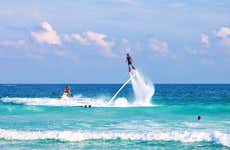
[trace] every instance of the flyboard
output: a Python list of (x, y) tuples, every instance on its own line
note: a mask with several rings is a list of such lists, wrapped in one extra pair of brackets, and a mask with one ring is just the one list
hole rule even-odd
[(67, 92), (64, 92), (61, 96), (60, 98), (62, 99), (66, 99), (71, 98), (73, 97), (71, 93), (71, 96), (69, 96)]

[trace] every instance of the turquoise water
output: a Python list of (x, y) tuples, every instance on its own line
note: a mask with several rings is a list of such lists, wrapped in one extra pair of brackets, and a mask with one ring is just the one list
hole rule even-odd
[[(0, 148), (3, 149), (104, 149), (230, 149), (230, 85), (194, 84), (159, 84), (155, 85), (155, 93), (151, 101), (152, 105), (147, 107), (130, 105), (135, 99), (131, 85), (127, 85), (118, 96), (117, 98), (124, 98), (130, 103), (126, 105), (110, 105), (107, 103), (116, 92), (121, 85), (117, 84), (82, 84), (71, 85), (74, 96), (72, 99), (61, 100), (59, 97), (65, 85), (57, 84), (11, 85), (2, 84), (0, 87)], [(91, 104), (93, 108), (85, 108), (80, 106)], [(202, 116), (202, 121), (197, 120), (198, 115)]]

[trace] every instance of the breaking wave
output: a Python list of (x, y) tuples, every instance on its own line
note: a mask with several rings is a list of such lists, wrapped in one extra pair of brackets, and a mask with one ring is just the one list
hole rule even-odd
[(106, 132), (100, 132), (80, 131), (82, 130), (74, 131), (24, 131), (10, 130), (0, 129), (0, 137), (1, 139), (10, 140), (42, 140), (51, 139), (69, 142), (75, 142), (87, 140), (98, 140), (96, 139), (111, 140), (119, 139), (126, 140), (133, 140), (152, 141), (156, 140), (167, 141), (193, 142), (203, 142), (201, 141), (209, 142), (213, 142), (219, 144), (221, 144), (225, 146), (230, 147), (230, 134), (220, 132), (220, 131), (180, 131), (158, 131), (145, 133), (119, 132), (114, 131)]

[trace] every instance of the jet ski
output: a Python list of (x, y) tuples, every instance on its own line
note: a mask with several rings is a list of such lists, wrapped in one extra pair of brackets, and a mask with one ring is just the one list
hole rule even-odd
[(70, 98), (73, 97), (72, 93), (70, 96), (67, 92), (63, 92), (63, 94), (61, 96), (62, 99)]

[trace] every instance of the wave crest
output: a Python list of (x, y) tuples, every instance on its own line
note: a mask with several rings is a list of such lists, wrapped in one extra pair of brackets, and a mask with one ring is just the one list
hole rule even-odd
[(77, 131), (24, 131), (10, 130), (0, 129), (0, 138), (7, 140), (40, 140), (51, 139), (70, 142), (75, 142), (87, 140), (103, 139), (104, 140), (118, 139), (127, 140), (136, 140), (151, 141), (156, 140), (169, 141), (192, 142), (202, 142), (200, 141), (214, 142), (218, 144), (221, 144), (225, 146), (230, 147), (230, 134), (219, 132), (221, 131), (214, 131), (210, 132), (206, 131), (201, 132), (199, 131), (178, 131), (154, 132), (142, 133), (120, 132), (101, 132)]

